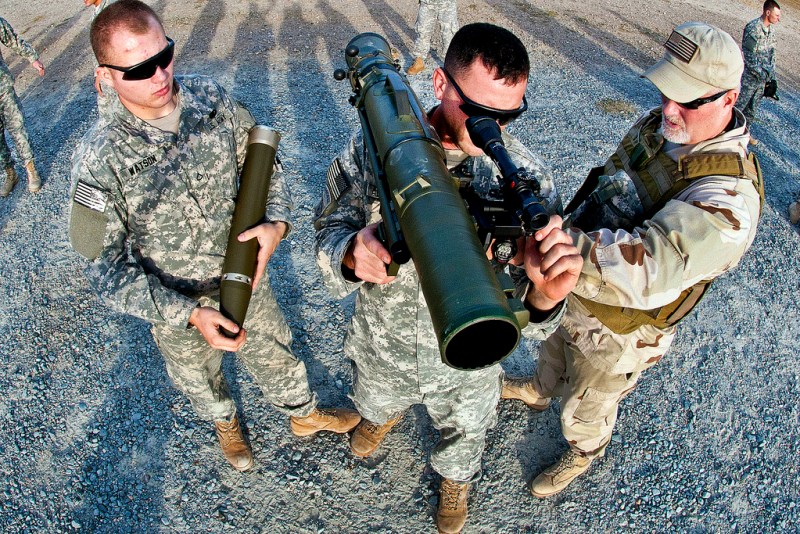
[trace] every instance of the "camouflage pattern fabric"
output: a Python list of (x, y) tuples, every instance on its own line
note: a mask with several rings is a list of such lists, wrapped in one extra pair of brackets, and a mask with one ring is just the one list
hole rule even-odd
[[(6, 129), (12, 138), (22, 162), (26, 163), (33, 160), (33, 154), (25, 127), (25, 123), (19, 100), (14, 89), (14, 77), (0, 54), (0, 164), (3, 168), (13, 165), (9, 148), (6, 142), (4, 133)], [(13, 50), (31, 63), (40, 57), (30, 44), (18, 37), (13, 29), (5, 19), (0, 18), (0, 42)]]
[[(638, 222), (630, 231), (618, 226), (621, 215), (624, 221), (636, 217), (636, 187), (620, 187), (629, 198), (608, 198), (606, 210), (594, 210), (595, 216), (608, 218), (595, 221), (596, 230), (585, 232), (572, 227), (569, 231), (586, 261), (574, 294), (604, 304), (647, 310), (666, 305), (676, 299), (682, 290), (702, 280), (713, 279), (736, 266), (754, 239), (759, 215), (759, 195), (751, 180), (724, 176), (712, 176), (696, 180), (647, 220)], [(646, 324), (628, 335), (616, 334), (597, 320), (571, 294), (566, 315), (556, 334), (543, 345), (532, 386), (544, 397), (563, 396), (561, 422), (563, 433), (573, 450), (585, 456), (599, 456), (610, 440), (620, 401), (635, 385), (641, 373), (661, 359), (668, 349), (675, 335), (675, 326), (663, 330)], [(647, 120), (647, 113), (628, 134), (629, 139), (644, 140), (653, 153), (663, 149), (674, 162), (687, 153), (731, 152), (746, 156), (749, 137), (743, 116), (735, 110), (735, 128), (713, 139), (694, 145), (662, 144), (661, 136), (641, 135), (637, 126)], [(632, 208), (626, 214), (620, 207)]]
[(113, 3), (113, 0), (102, 0), (99, 4), (95, 5), (93, 14), (92, 19), (96, 18), (98, 14), (112, 3)]
[(416, 24), (416, 31), (417, 35), (413, 53), (414, 57), (426, 58), (430, 50), (430, 44), (435, 25), (439, 23), (441, 39), (441, 50), (446, 51), (453, 36), (459, 27), (457, 17), (457, 0), (420, 0)]
[[(216, 82), (204, 76), (175, 77), (175, 88), (179, 96), (180, 128), (177, 135), (159, 130), (131, 114), (112, 91), (100, 98), (100, 118), (87, 132), (72, 158), (72, 210), (79, 204), (101, 213), (104, 226), (100, 255), (86, 268), (87, 279), (103, 300), (117, 310), (149, 321), (177, 386), (187, 393), (202, 417), (229, 415), (230, 403), (218, 363), (221, 354), (208, 348), (187, 324), (194, 307), (216, 301), (241, 167), (244, 160), (248, 132), (255, 122), (248, 111), (234, 102)], [(317, 401), (309, 392), (304, 366), (289, 353), (290, 335), (265, 279), (254, 295), (253, 314), (245, 325), (251, 333), (240, 355), (270, 400), (285, 412), (301, 416), (309, 414)], [(292, 202), (280, 167), (273, 176), (264, 218), (268, 221), (288, 221)], [(281, 375), (281, 395), (270, 382)], [(203, 385), (197, 373), (211, 373)]]
[[(456, 370), (442, 363), (428, 308), (412, 261), (400, 267), (397, 278), (390, 284), (382, 285), (348, 281), (341, 272), (342, 259), (351, 241), (359, 230), (381, 219), (372, 171), (365, 165), (361, 136), (359, 132), (331, 165), (324, 197), (317, 209), (316, 229), (317, 259), (327, 286), (334, 296), (343, 297), (357, 290), (356, 308), (344, 343), (345, 354), (354, 362), (354, 387), (351, 397), (362, 416), (379, 425), (416, 403), (424, 403), (441, 437), (431, 457), (431, 464), (443, 477), (462, 482), (470, 480), (478, 474), (487, 429), (495, 424), (495, 410), (499, 395), (499, 381), (502, 371), (499, 364), (475, 371)], [(488, 157), (468, 157), (460, 151), (450, 151), (448, 155), (448, 166), (465, 179), (472, 179), (478, 192), (499, 191), (499, 186), (494, 178), (499, 172)], [(504, 141), (514, 161), (529, 170), (542, 183), (542, 191), (552, 212), (560, 210), (560, 202), (551, 176), (542, 163), (510, 135), (504, 133)], [(529, 326), (523, 333), (527, 336), (542, 339), (555, 329), (563, 313), (563, 306), (544, 323)]]
[[(278, 306), (271, 289), (269, 279), (265, 276), (252, 296), (245, 325), (249, 338), (236, 355), (244, 364), (269, 401), (275, 408), (284, 413), (301, 417), (309, 415), (317, 403), (317, 396), (311, 393), (308, 386), (305, 365), (291, 353), (291, 333)], [(161, 323), (152, 325), (152, 333), (165, 359), (167, 371), (173, 382), (190, 400), (197, 414), (206, 420), (229, 420), (237, 411), (220, 368), (223, 352), (211, 348), (196, 329), (177, 328)], [(200, 305), (219, 308), (219, 293), (199, 298)]]
[(745, 68), (742, 78), (740, 95), (736, 104), (741, 109), (749, 122), (753, 122), (758, 107), (763, 96), (764, 84), (774, 78), (776, 37), (773, 25), (766, 27), (760, 17), (751, 21), (745, 26), (742, 39), (742, 48), (745, 64)]

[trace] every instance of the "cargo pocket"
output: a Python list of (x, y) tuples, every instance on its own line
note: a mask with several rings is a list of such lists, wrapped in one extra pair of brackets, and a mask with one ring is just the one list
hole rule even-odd
[(607, 393), (591, 388), (587, 388), (582, 397), (574, 413), (574, 418), (584, 423), (594, 423), (609, 416), (615, 409), (620, 399), (620, 392)]

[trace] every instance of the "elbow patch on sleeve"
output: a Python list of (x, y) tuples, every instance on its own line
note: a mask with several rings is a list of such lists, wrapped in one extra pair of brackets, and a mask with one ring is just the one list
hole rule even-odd
[(99, 256), (102, 251), (108, 218), (105, 214), (105, 209), (107, 202), (106, 194), (100, 190), (79, 180), (72, 201), (69, 228), (69, 237), (70, 243), (74, 250), (87, 259), (93, 260)]

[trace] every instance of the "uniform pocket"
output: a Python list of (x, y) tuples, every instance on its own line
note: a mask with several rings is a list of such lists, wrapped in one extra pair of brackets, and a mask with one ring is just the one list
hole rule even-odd
[(584, 423), (593, 423), (601, 419), (605, 419), (615, 410), (620, 398), (620, 392), (606, 393), (593, 388), (587, 388), (582, 397), (574, 413), (574, 418)]

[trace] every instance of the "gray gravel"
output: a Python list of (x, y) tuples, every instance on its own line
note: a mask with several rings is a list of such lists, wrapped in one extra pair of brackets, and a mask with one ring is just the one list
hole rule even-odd
[[(89, 16), (78, 1), (42, 3), (0, 0), (0, 13), (41, 52), (49, 73), (41, 81), (12, 53), (5, 54), (16, 76), (45, 188), (35, 197), (20, 187), (0, 205), (0, 421), (7, 434), (0, 442), (0, 530), (7, 532), (161, 531), (166, 532), (433, 532), (439, 478), (425, 465), (437, 435), (423, 409), (416, 407), (390, 435), (374, 459), (354, 460), (342, 435), (300, 440), (291, 437), (287, 419), (270, 408), (245, 370), (231, 357), (224, 365), (256, 455), (256, 468), (246, 475), (232, 471), (222, 460), (210, 425), (196, 419), (186, 399), (173, 389), (144, 322), (111, 312), (96, 300), (81, 274), (83, 262), (68, 246), (66, 227), (70, 155), (96, 114), (87, 31)], [(565, 450), (558, 426), (558, 404), (540, 415), (511, 402), (500, 403), (500, 425), (489, 434), (482, 479), (471, 496), (467, 532), (732, 531), (798, 531), (798, 305), (798, 237), (785, 212), (799, 190), (798, 48), (798, 2), (787, 0), (779, 31), (780, 103), (766, 102), (754, 131), (762, 143), (757, 149), (767, 180), (767, 199), (756, 243), (736, 271), (720, 279), (694, 315), (686, 321), (668, 357), (648, 373), (623, 405), (609, 454), (564, 492), (546, 501), (531, 499), (524, 484)], [(325, 169), (357, 123), (345, 84), (335, 82), (330, 73), (343, 63), (343, 45), (359, 31), (379, 31), (395, 43), (408, 62), (417, 2), (335, 2), (154, 0), (178, 46), (177, 72), (203, 72), (217, 77), (264, 122), (285, 132), (280, 151), (295, 193), (297, 232), (281, 246), (270, 267), (276, 293), (294, 333), (296, 353), (307, 363), (310, 381), (325, 405), (347, 405), (351, 373), (340, 347), (353, 300), (334, 301), (326, 293), (313, 260), (312, 212), (322, 189)], [(640, 112), (657, 102), (657, 92), (637, 75), (660, 54), (660, 44), (674, 25), (687, 20), (713, 21), (739, 39), (743, 25), (759, 12), (759, 1), (633, 2), (628, 0), (570, 1), (460, 0), (461, 23), (484, 20), (507, 26), (523, 38), (531, 54), (530, 112), (512, 128), (551, 166), (567, 199), (590, 167), (602, 161)], [(513, 375), (532, 372), (537, 346), (528, 342), (503, 364)], [(412, 83), (426, 105), (433, 104), (428, 69)]]

